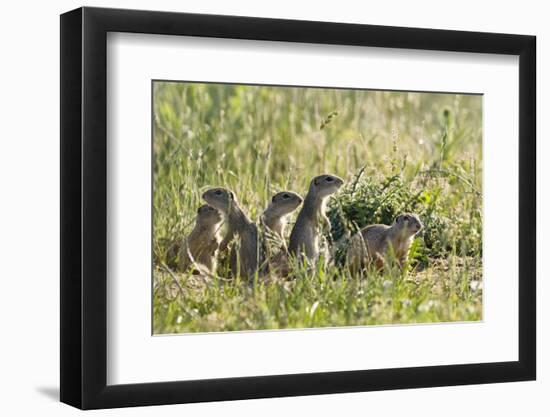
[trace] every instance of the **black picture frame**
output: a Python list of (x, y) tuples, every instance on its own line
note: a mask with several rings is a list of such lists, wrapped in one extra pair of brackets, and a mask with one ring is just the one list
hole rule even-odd
[[(242, 17), (96, 8), (83, 7), (61, 15), (61, 306), (60, 310), (61, 322), (61, 401), (81, 409), (89, 409), (321, 394), (532, 380), (536, 378), (536, 43), (535, 36), (454, 31)], [(281, 375), (107, 386), (107, 304), (107, 180), (106, 41), (108, 32), (120, 32), (328, 44), (514, 55), (519, 56), (519, 324), (519, 361), (506, 362)]]

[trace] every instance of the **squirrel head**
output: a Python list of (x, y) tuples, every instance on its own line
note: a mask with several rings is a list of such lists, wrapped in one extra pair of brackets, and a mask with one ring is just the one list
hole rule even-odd
[(213, 226), (219, 224), (223, 219), (221, 212), (215, 208), (207, 204), (206, 204), (199, 207), (197, 211), (197, 223), (204, 226)]
[(224, 188), (218, 187), (209, 189), (203, 193), (202, 198), (211, 206), (225, 214), (229, 213), (230, 209), (235, 201), (235, 197), (233, 192)]
[(273, 196), (269, 205), (268, 209), (274, 213), (279, 216), (284, 216), (289, 214), (296, 210), (303, 200), (301, 196), (296, 193), (289, 191), (284, 191), (277, 193)]
[(418, 233), (423, 227), (423, 225), (421, 221), (417, 215), (412, 213), (404, 213), (397, 216), (394, 224), (398, 226), (399, 229), (406, 230), (407, 234), (414, 235)]
[(335, 193), (345, 183), (342, 179), (334, 175), (330, 174), (323, 174), (313, 178), (310, 184), (310, 192), (313, 191), (319, 197), (323, 198)]

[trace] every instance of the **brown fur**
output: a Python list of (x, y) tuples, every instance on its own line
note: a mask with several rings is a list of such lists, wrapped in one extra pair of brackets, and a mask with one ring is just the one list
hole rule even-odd
[(266, 251), (266, 257), (268, 261), (270, 271), (283, 276), (287, 276), (289, 271), (288, 258), (288, 251), (285, 239), (285, 230), (288, 222), (288, 218), (291, 213), (296, 210), (303, 200), (301, 196), (291, 191), (282, 191), (273, 196), (269, 205), (263, 213), (261, 217), (261, 222)]
[(301, 196), (291, 191), (282, 191), (273, 196), (269, 205), (263, 213), (261, 220), (263, 225), (265, 226), (282, 239), (284, 239), (284, 235), (289, 215), (296, 210), (303, 200)]
[(326, 227), (330, 228), (330, 223), (325, 213), (325, 207), (328, 200), (329, 196), (336, 192), (343, 184), (343, 180), (335, 175), (325, 174), (316, 177), (312, 179), (307, 195), (290, 236), (289, 249), (289, 254), (300, 259), (306, 258), (309, 262), (316, 262), (319, 255), (319, 237), (321, 232), (321, 228)]
[(248, 217), (241, 208), (238, 203), (233, 192), (224, 188), (213, 188), (206, 191), (202, 197), (209, 204), (222, 212), (227, 223), (229, 238), (227, 234), (219, 248), (221, 248), (224, 241), (227, 244), (235, 238), (234, 246), (230, 258), (230, 264), (233, 275), (235, 276), (239, 275), (244, 278), (251, 279), (258, 270), (262, 257), (258, 240), (258, 231), (256, 226)]
[(366, 226), (359, 232), (352, 237), (347, 254), (347, 263), (352, 273), (356, 273), (372, 261), (378, 269), (383, 267), (389, 251), (402, 266), (407, 260), (410, 246), (416, 234), (421, 230), (423, 226), (417, 215), (409, 213), (405, 213), (398, 216), (392, 226), (378, 224)]
[(192, 231), (184, 240), (179, 251), (179, 269), (184, 272), (193, 265), (199, 272), (213, 274), (217, 267), (216, 257), (220, 240), (219, 229), (222, 219), (222, 214), (214, 208), (208, 205), (204, 205), (198, 208), (195, 225)]

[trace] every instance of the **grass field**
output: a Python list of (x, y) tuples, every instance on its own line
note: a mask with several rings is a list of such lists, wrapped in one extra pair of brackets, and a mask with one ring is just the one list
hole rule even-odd
[[(198, 332), (481, 320), (482, 309), (482, 96), (352, 90), (291, 88), (163, 82), (154, 82), (153, 166), (154, 212), (153, 333)], [(225, 279), (226, 265), (220, 265), (217, 277), (206, 278), (174, 270), (173, 248), (191, 231), (202, 191), (211, 186), (222, 186), (232, 189), (252, 219), (257, 219), (275, 192), (288, 189), (305, 196), (311, 178), (322, 173), (332, 173), (343, 178), (347, 183), (329, 203), (335, 263), (326, 267), (319, 265), (315, 271), (296, 269), (289, 280), (272, 280), (254, 285)], [(391, 223), (398, 213), (417, 212), (426, 227), (414, 240), (407, 269), (387, 267), (383, 272), (369, 271), (362, 277), (353, 277), (340, 265), (350, 234), (358, 228), (371, 223)]]

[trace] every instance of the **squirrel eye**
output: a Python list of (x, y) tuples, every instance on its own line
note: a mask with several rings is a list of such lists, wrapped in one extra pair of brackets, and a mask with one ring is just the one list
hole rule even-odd
[(221, 196), (222, 192), (221, 190), (217, 190), (216, 189), (215, 194), (219, 196), (220, 194)]
[(405, 217), (404, 215), (404, 220), (407, 221), (411, 220), (410, 219), (410, 218), (407, 214)]
[(325, 180), (328, 182), (331, 182), (335, 180), (331, 177), (329, 176), (327, 176)]
[(289, 199), (290, 197), (290, 195), (285, 193), (283, 196), (283, 199)]

